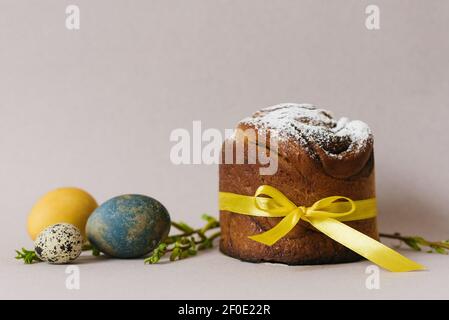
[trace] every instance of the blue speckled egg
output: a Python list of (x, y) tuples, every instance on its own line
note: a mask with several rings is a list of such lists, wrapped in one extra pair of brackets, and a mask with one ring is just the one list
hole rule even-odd
[(142, 195), (121, 195), (113, 198), (105, 202), (92, 213), (87, 222), (86, 231), (87, 237), (91, 244), (104, 253), (113, 257), (120, 258), (133, 258), (142, 256), (150, 252), (168, 235), (171, 224), (170, 217), (165, 207), (158, 201), (150, 197)]

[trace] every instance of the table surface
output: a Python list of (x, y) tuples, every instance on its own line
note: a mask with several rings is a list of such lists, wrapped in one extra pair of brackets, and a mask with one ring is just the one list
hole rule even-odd
[(379, 230), (386, 233), (400, 232), (404, 235), (419, 235), (431, 240), (446, 240), (449, 235), (448, 189), (449, 137), (448, 132), (449, 70), (449, 1), (408, 1), (376, 0), (380, 9), (381, 29), (369, 30), (365, 26), (367, 1), (256, 0), (236, 1), (182, 0), (162, 1), (77, 0), (81, 14), (81, 30), (68, 30), (65, 25), (67, 3), (52, 1), (21, 0), (0, 2), (0, 238), (0, 298), (42, 298), (78, 299), (103, 298), (268, 299), (353, 298), (358, 299), (449, 298), (448, 256), (403, 250), (404, 254), (427, 266), (429, 271), (396, 274), (380, 270), (380, 289), (366, 289), (368, 262), (337, 265), (293, 267), (283, 265), (243, 263), (220, 254), (216, 249), (185, 261), (145, 266), (142, 260), (109, 260), (84, 256), (76, 261), (80, 272), (80, 290), (66, 290), (66, 266), (41, 264), (25, 265), (14, 259), (14, 249), (33, 246), (26, 229), (27, 214), (40, 196), (57, 187), (74, 186), (87, 190), (100, 203), (120, 194), (137, 193), (154, 197), (166, 206), (173, 220), (198, 226), (202, 212), (217, 216), (218, 169), (216, 165), (176, 165), (170, 157), (174, 144), (169, 138), (175, 129), (184, 129), (193, 134), (193, 121), (201, 120), (203, 132), (210, 128), (223, 132), (260, 108), (283, 102), (308, 102), (332, 111), (336, 117), (345, 116), (367, 122), (375, 135), (376, 188), (379, 210)]
[(0, 298), (13, 299), (154, 299), (419, 299), (440, 299), (448, 297), (449, 277), (447, 277), (447, 256), (402, 250), (401, 252), (413, 259), (426, 265), (429, 270), (420, 272), (396, 273), (380, 270), (379, 275), (379, 288), (368, 289), (366, 282), (372, 283), (373, 275), (366, 269), (373, 264), (367, 261), (347, 264), (311, 266), (289, 266), (278, 264), (259, 264), (247, 263), (222, 255), (217, 249), (213, 249), (193, 258), (171, 263), (165, 262), (155, 265), (144, 265), (142, 259), (126, 260), (110, 259), (103, 257), (94, 257), (86, 252), (77, 260), (75, 266), (79, 267), (79, 289), (66, 289), (66, 282), (73, 273), (70, 269), (66, 271), (67, 265), (51, 265), (44, 263), (25, 265), (14, 259), (10, 250), (2, 251), (0, 280)]

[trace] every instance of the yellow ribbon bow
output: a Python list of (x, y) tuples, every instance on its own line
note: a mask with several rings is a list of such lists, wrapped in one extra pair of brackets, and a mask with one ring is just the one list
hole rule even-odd
[[(284, 217), (275, 227), (263, 233), (248, 237), (251, 239), (269, 246), (275, 243), (289, 233), (300, 220), (304, 220), (329, 237), (376, 264), (390, 271), (397, 272), (402, 272), (418, 270), (424, 270), (425, 267), (401, 255), (395, 251), (366, 235), (339, 221), (352, 221), (372, 218), (377, 215), (376, 202), (375, 198), (354, 201), (346, 197), (334, 196), (321, 199), (309, 207), (295, 205), (284, 194), (274, 187), (262, 185), (257, 190), (254, 196), (248, 196), (225, 192), (219, 192), (219, 209), (249, 216), (270, 217)], [(260, 196), (262, 195), (269, 196), (270, 198)]]

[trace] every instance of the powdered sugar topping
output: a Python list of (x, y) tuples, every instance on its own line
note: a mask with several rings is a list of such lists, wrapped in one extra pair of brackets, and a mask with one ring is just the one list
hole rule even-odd
[(342, 157), (349, 152), (355, 152), (359, 151), (369, 143), (372, 143), (372, 134), (370, 129), (366, 123), (358, 120), (351, 121), (347, 118), (334, 119), (331, 112), (316, 107), (310, 104), (303, 104), (285, 103), (266, 108), (257, 112), (251, 117), (243, 119), (240, 123), (252, 125), (260, 131), (269, 131), (271, 135), (275, 135), (280, 141), (284, 139), (292, 140), (292, 138), (300, 143), (302, 147), (309, 149), (313, 145), (321, 147), (330, 157)]

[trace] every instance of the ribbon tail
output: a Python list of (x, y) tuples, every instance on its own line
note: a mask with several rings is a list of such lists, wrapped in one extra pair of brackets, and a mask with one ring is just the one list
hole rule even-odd
[(253, 240), (269, 246), (271, 246), (290, 232), (293, 228), (299, 221), (302, 215), (301, 210), (297, 208), (282, 219), (276, 226), (271, 229), (267, 231), (257, 235), (252, 236), (248, 237)]
[(403, 272), (419, 270), (425, 270), (425, 267), (403, 256), (397, 252), (379, 242), (360, 232), (334, 219), (328, 218), (320, 218), (308, 217), (307, 220), (317, 229), (331, 238), (374, 263), (392, 272)]

